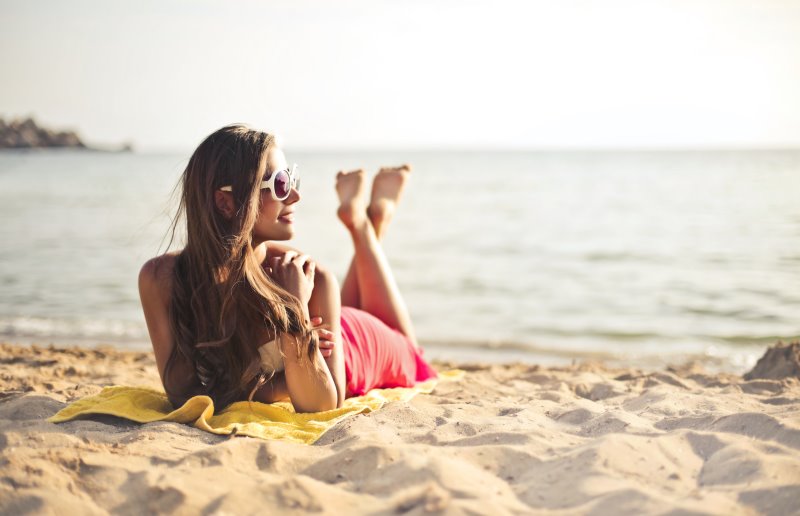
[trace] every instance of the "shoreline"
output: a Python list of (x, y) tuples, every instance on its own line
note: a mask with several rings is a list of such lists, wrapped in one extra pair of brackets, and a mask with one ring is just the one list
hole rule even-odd
[[(160, 386), (152, 353), (76, 347), (66, 349), (0, 344), (0, 460), (4, 461), (0, 491), (0, 512), (140, 513), (144, 511), (177, 513), (256, 513), (265, 509), (333, 514), (349, 511), (380, 513), (469, 512), (483, 514), (560, 513), (637, 513), (676, 510), (723, 514), (758, 512), (782, 514), (795, 510), (800, 490), (800, 381), (797, 377), (746, 380), (735, 374), (709, 374), (694, 364), (649, 371), (590, 363), (562, 366), (463, 364), (467, 376), (462, 381), (441, 383), (431, 395), (419, 395), (409, 402), (393, 402), (378, 411), (341, 421), (312, 446), (242, 437), (216, 436), (186, 425), (161, 422), (141, 425), (105, 415), (55, 425), (44, 421), (71, 401), (100, 391), (103, 385)], [(453, 367), (454, 363), (436, 363), (441, 369)]]
[[(432, 339), (421, 338), (420, 343), (429, 359), (452, 363), (511, 365), (516, 364), (551, 366), (564, 366), (586, 362), (599, 362), (611, 367), (634, 367), (646, 370), (662, 369), (666, 367), (690, 364), (696, 364), (713, 373), (743, 374), (754, 366), (758, 358), (771, 346), (799, 339), (793, 338), (782, 340), (777, 338), (751, 344), (738, 346), (724, 343), (708, 343), (695, 349), (665, 346), (660, 349), (638, 346), (635, 351), (619, 346), (610, 348), (599, 346), (600, 342), (590, 341), (599, 349), (585, 348), (575, 348), (574, 344), (561, 346), (557, 345), (543, 346), (527, 343), (476, 340), (472, 341)], [(152, 352), (151, 343), (146, 338), (136, 337), (124, 338), (120, 337), (102, 338), (94, 336), (44, 338), (40, 335), (13, 335), (0, 335), (0, 344), (64, 348), (78, 347), (88, 349), (99, 347), (110, 348), (121, 351)]]

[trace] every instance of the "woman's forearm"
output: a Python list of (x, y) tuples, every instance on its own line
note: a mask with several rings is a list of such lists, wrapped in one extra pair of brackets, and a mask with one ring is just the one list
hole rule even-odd
[[(342, 347), (340, 319), (341, 311), (341, 301), (339, 285), (334, 274), (317, 262), (313, 290), (307, 308), (311, 317), (321, 317), (324, 325), (328, 329), (335, 335), (335, 345), (332, 355), (326, 359), (323, 359), (332, 378), (337, 391), (337, 407), (343, 404), (346, 392), (346, 378), (344, 360), (344, 351)], [(287, 251), (302, 252), (282, 242), (269, 241), (259, 251), (263, 262), (274, 257), (283, 256)]]
[(289, 397), (288, 389), (286, 383), (285, 374), (282, 372), (276, 372), (270, 380), (264, 385), (263, 385), (254, 393), (253, 400), (265, 403), (272, 403), (285, 400)]
[(338, 395), (336, 386), (326, 363), (318, 350), (316, 350), (313, 358), (309, 358), (303, 345), (298, 356), (297, 345), (291, 336), (286, 335), (280, 340), (284, 357), (285, 377), (289, 396), (296, 412), (300, 413), (325, 411), (337, 408), (338, 404)]
[(322, 318), (324, 325), (334, 334), (334, 346), (332, 354), (324, 360), (330, 372), (337, 389), (337, 406), (341, 406), (345, 399), (346, 383), (345, 373), (344, 352), (341, 336), (341, 302), (339, 285), (334, 275), (321, 265), (317, 264), (317, 271), (315, 277), (315, 283), (311, 298), (308, 305), (309, 313), (313, 316)]

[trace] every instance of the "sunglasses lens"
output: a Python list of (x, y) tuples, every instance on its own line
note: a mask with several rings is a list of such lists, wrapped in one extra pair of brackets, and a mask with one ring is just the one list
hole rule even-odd
[(276, 197), (280, 199), (285, 199), (289, 195), (291, 190), (290, 179), (289, 175), (286, 170), (277, 171), (274, 183), (274, 192)]

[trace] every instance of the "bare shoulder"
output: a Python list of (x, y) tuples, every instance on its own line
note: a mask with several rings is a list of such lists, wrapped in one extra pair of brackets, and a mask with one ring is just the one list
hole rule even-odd
[(171, 277), (175, 264), (175, 262), (181, 251), (174, 251), (149, 259), (143, 266), (140, 272), (140, 277), (144, 277), (148, 279), (155, 280), (163, 279)]
[(180, 252), (175, 251), (152, 258), (145, 263), (142, 267), (139, 274), (139, 287), (141, 295), (149, 297), (155, 296), (163, 301), (168, 301), (170, 297), (173, 273), (176, 260)]
[(165, 378), (166, 364), (174, 346), (169, 317), (169, 308), (172, 286), (172, 278), (176, 260), (180, 252), (172, 252), (148, 260), (142, 267), (139, 274), (139, 287), (140, 299), (154, 352), (159, 373), (163, 382)]

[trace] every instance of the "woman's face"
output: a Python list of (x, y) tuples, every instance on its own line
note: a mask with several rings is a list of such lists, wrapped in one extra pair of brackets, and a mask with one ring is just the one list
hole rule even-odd
[[(300, 199), (300, 193), (293, 188), (287, 198), (282, 201), (274, 200), (269, 189), (262, 189), (260, 195), (260, 211), (253, 229), (253, 245), (269, 240), (290, 240), (294, 235), (294, 215), (295, 205)], [(268, 151), (263, 179), (268, 179), (273, 172), (288, 168), (287, 162), (283, 152), (280, 148), (273, 144)]]

